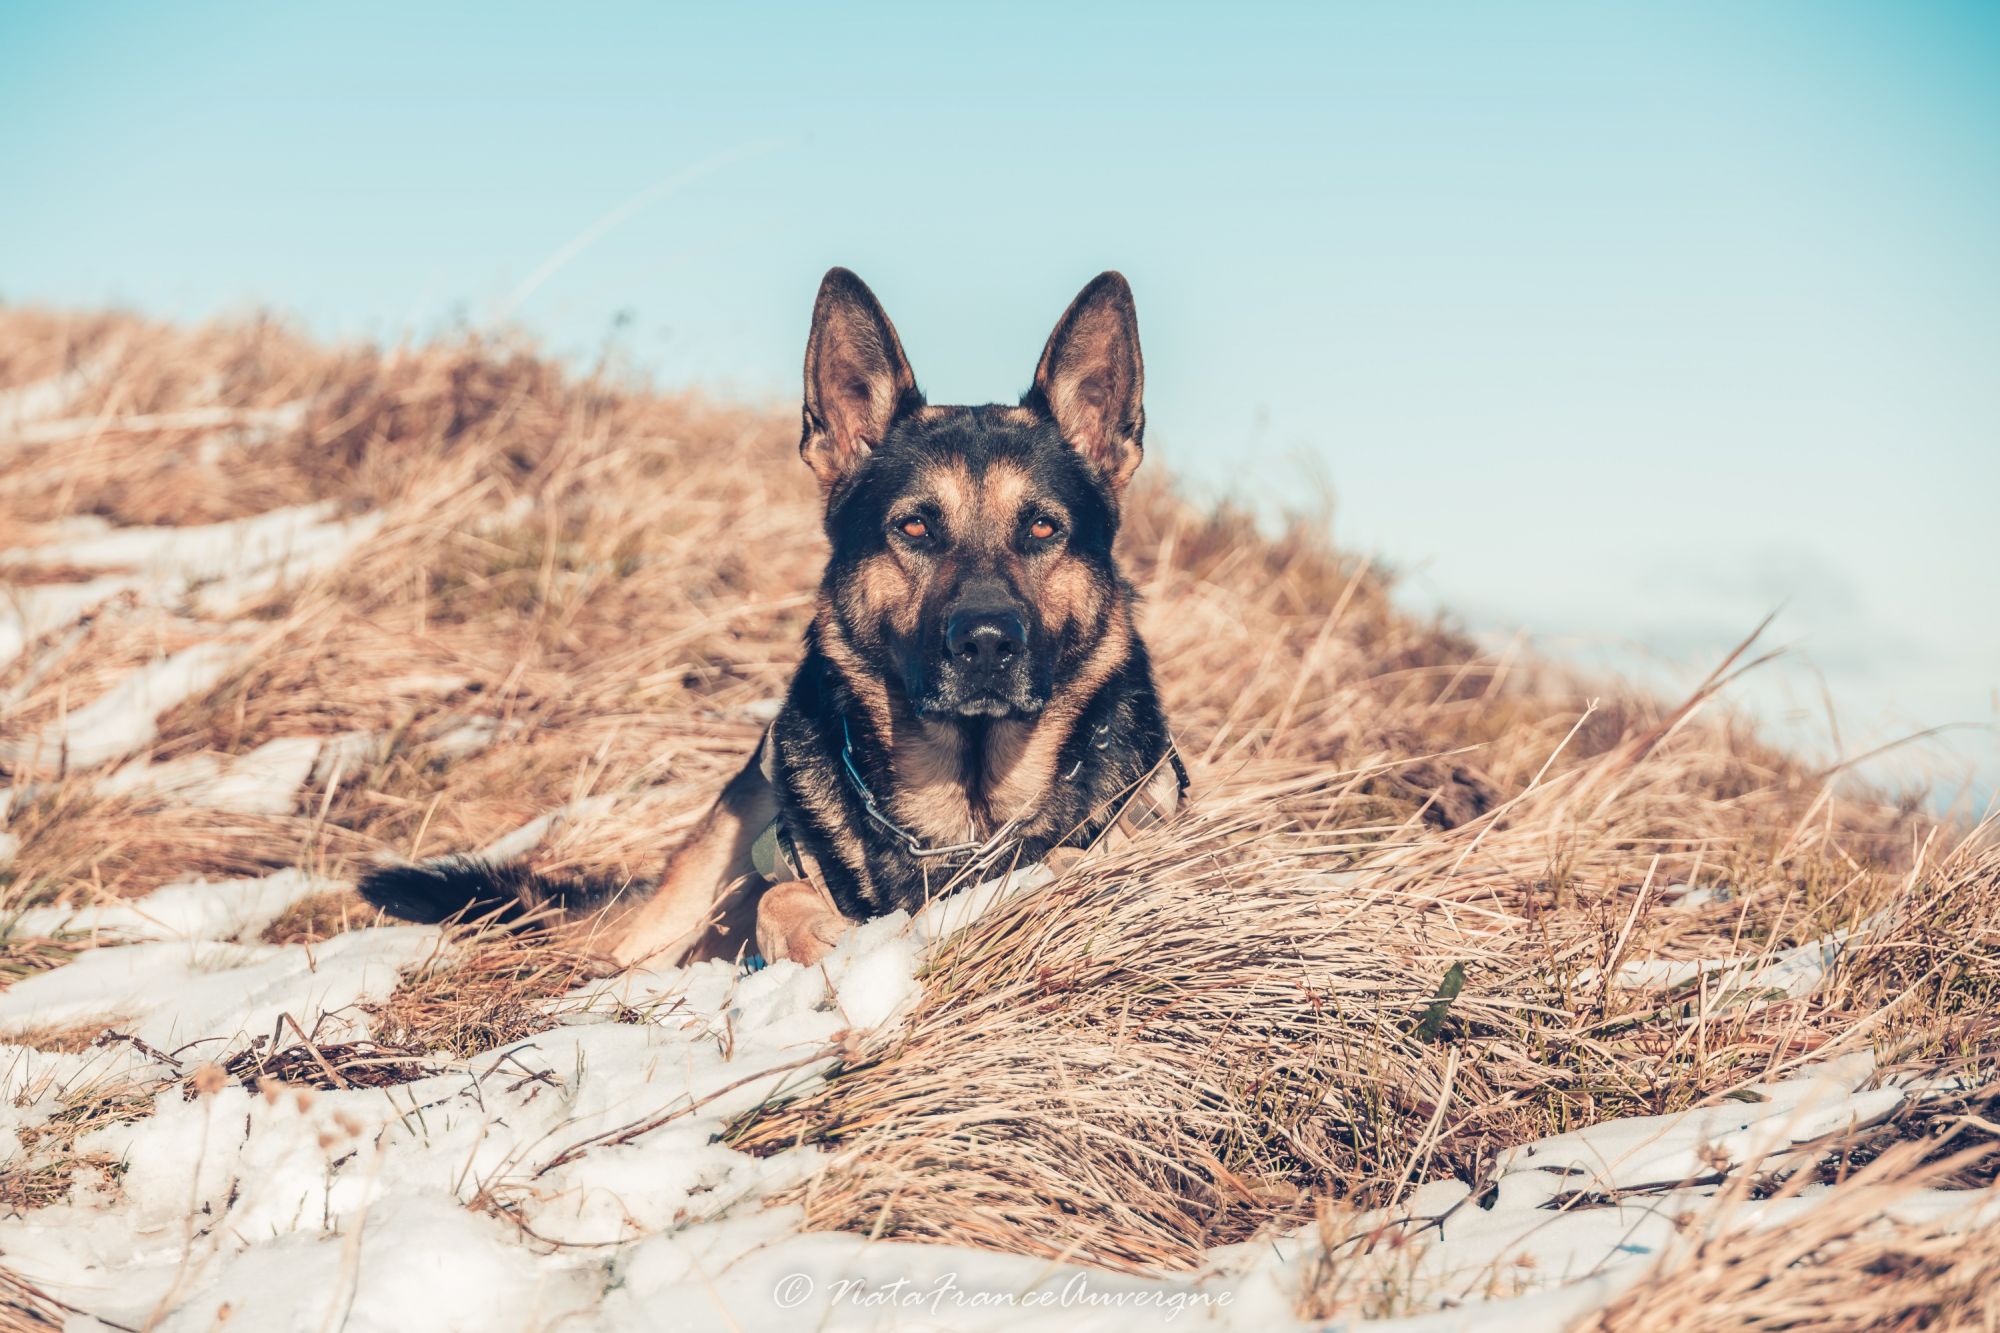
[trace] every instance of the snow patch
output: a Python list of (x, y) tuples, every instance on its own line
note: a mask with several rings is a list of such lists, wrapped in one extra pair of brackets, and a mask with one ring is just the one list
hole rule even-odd
[(233, 430), (244, 440), (259, 444), (300, 428), (311, 404), (303, 399), (273, 407), (251, 408), (214, 405), (189, 407), (147, 414), (31, 420), (18, 423), (6, 437), (0, 439), (0, 445), (11, 446), (44, 444), (109, 432), (219, 431)]
[(17, 658), (27, 644), (115, 597), (129, 593), (148, 603), (172, 607), (187, 603), (198, 612), (217, 616), (283, 582), (307, 577), (337, 565), (356, 545), (379, 530), (384, 517), (375, 512), (341, 520), (335, 505), (325, 503), (279, 509), (241, 520), (183, 527), (71, 528), (77, 534), (48, 544), (0, 552), (0, 567), (64, 566), (103, 571), (100, 576), (83, 582), (32, 585), (12, 590), (0, 614), (0, 667)]
[(173, 940), (234, 940), (259, 933), (295, 904), (311, 895), (345, 888), (343, 882), (315, 877), (293, 867), (262, 877), (221, 881), (193, 880), (163, 887), (138, 900), (108, 902), (79, 908), (45, 907), (24, 910), (11, 922), (7, 933), (41, 936), (87, 937), (94, 944)]
[(300, 789), (318, 768), (323, 742), (313, 737), (277, 738), (238, 756), (194, 755), (153, 765), (139, 760), (99, 779), (92, 785), (98, 794), (108, 796), (154, 796), (175, 804), (253, 814), (284, 815), (295, 810)]
[(157, 736), (158, 715), (220, 682), (239, 661), (245, 649), (241, 643), (217, 640), (184, 649), (133, 671), (103, 695), (44, 728), (34, 736), (0, 743), (0, 760), (17, 771), (32, 767), (45, 771), (91, 767), (128, 755), (149, 745)]
[(387, 997), (401, 971), (437, 951), (441, 935), (435, 928), (406, 926), (349, 932), (314, 945), (269, 945), (208, 940), (160, 940), (86, 951), (63, 967), (25, 978), (0, 995), (0, 1032), (14, 1032), (33, 1026), (115, 1020), (153, 1048), (170, 1053), (187, 1047), (192, 1059), (220, 1061), (257, 1036), (270, 1036), (287, 1015), (309, 1032), (317, 1015), (333, 1016), (335, 1023), (323, 1032), (365, 1033), (358, 1017), (341, 1014), (362, 1001)]
[[(1768, 997), (1801, 998), (1813, 993), (1833, 969), (1852, 938), (1866, 933), (1874, 923), (1872, 919), (1800, 945), (1746, 958), (1678, 960), (1632, 960), (1620, 964), (1612, 973), (1613, 983), (1628, 988), (1672, 990), (1707, 978), (1713, 993), (1728, 1002), (1745, 1003)], [(1579, 983), (1589, 985), (1600, 975), (1593, 968), (1579, 975)]]
[(121, 339), (69, 369), (56, 375), (12, 387), (0, 392), (0, 449), (20, 442), (19, 433), (24, 426), (52, 417), (69, 408), (90, 384), (112, 365), (124, 351)]

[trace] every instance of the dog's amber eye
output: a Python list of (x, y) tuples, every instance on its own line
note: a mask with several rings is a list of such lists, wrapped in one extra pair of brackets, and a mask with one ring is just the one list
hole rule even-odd
[(1031, 536), (1038, 540), (1047, 540), (1053, 537), (1057, 530), (1055, 524), (1049, 518), (1039, 518), (1032, 523), (1029, 530)]
[(928, 536), (928, 527), (926, 521), (919, 517), (910, 517), (901, 521), (899, 525), (901, 531), (907, 536), (913, 539), (920, 539)]

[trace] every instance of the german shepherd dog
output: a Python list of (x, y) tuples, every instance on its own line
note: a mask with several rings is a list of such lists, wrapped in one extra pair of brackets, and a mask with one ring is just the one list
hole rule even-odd
[(742, 953), (751, 931), (765, 960), (817, 961), (855, 921), (899, 908), (915, 910), (948, 886), (1036, 861), (1062, 865), (1099, 840), (1172, 813), (1187, 789), (1134, 618), (1135, 597), (1112, 554), (1125, 489), (1143, 455), (1142, 363), (1131, 288), (1115, 271), (1091, 281), (1056, 324), (1019, 406), (927, 406), (888, 315), (858, 276), (835, 267), (820, 286), (806, 352), (801, 456), (818, 479), (830, 552), (800, 663), (782, 708), (754, 753), (679, 849), (652, 893), (549, 880), (521, 869), (458, 858), (372, 871), (360, 891), (390, 914), (432, 922), (470, 914), (554, 917), (622, 966)]

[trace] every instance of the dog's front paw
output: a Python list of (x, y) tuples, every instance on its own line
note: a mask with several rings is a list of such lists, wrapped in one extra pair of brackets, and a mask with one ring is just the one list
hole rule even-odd
[(808, 967), (818, 962), (840, 942), (853, 923), (842, 915), (823, 891), (809, 881), (797, 880), (774, 885), (764, 893), (758, 905), (756, 927), (757, 944), (767, 963), (788, 959)]

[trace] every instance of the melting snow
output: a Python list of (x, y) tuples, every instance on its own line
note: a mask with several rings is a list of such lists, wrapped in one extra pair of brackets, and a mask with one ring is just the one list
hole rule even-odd
[(31, 423), (39, 423), (68, 409), (92, 381), (113, 365), (124, 350), (122, 339), (66, 371), (44, 379), (0, 390), (0, 449), (27, 442), (19, 433)]
[(209, 940), (160, 940), (89, 950), (65, 966), (21, 980), (0, 996), (0, 1033), (41, 1025), (69, 1025), (102, 1018), (165, 1052), (192, 1047), (194, 1062), (225, 1059), (250, 1039), (271, 1033), (282, 1017), (289, 1014), (309, 1033), (317, 1016), (330, 1015), (350, 1033), (361, 1031), (358, 1015), (343, 1013), (361, 1000), (385, 998), (403, 969), (421, 961), (439, 947), (436, 929), (411, 926), (341, 934), (316, 945), (270, 945)]
[(28, 643), (118, 595), (130, 593), (149, 603), (170, 606), (187, 602), (200, 612), (218, 614), (286, 580), (305, 577), (338, 564), (352, 548), (380, 528), (379, 513), (341, 519), (331, 503), (286, 508), (245, 519), (196, 527), (96, 527), (48, 544), (0, 553), (0, 577), (6, 567), (70, 567), (102, 571), (101, 576), (82, 582), (32, 585), (12, 590), (0, 610), (0, 667), (14, 660)]
[[(1623, 987), (1670, 990), (1707, 978), (1713, 994), (1730, 1003), (1753, 1004), (1774, 996), (1799, 998), (1812, 994), (1832, 971), (1851, 939), (1866, 933), (1876, 922), (1873, 918), (1797, 946), (1741, 958), (1678, 960), (1643, 959), (1623, 962), (1612, 972), (1612, 981)], [(1593, 969), (1580, 975), (1579, 982), (1588, 985), (1599, 975)]]
[(196, 755), (157, 764), (134, 762), (96, 781), (94, 790), (103, 795), (149, 795), (173, 800), (180, 804), (246, 813), (279, 815), (293, 811), (300, 789), (318, 768), (323, 742), (311, 737), (277, 738), (239, 756)]
[[(83, 1134), (75, 1150), (125, 1164), (115, 1186), (80, 1177), (68, 1201), (0, 1222), (7, 1265), (61, 1298), (124, 1325), (205, 1330), (226, 1306), (239, 1327), (315, 1329), (344, 1317), (347, 1329), (965, 1328), (1191, 1326), (1294, 1328), (1293, 1300), (1318, 1243), (1309, 1232), (1216, 1251), (1203, 1274), (1121, 1278), (1014, 1256), (800, 1231), (797, 1213), (765, 1202), (825, 1160), (809, 1148), (752, 1158), (718, 1141), (731, 1116), (812, 1085), (832, 1063), (844, 1032), (892, 1028), (921, 992), (915, 977), (928, 941), (1047, 876), (1039, 869), (858, 928), (819, 968), (780, 963), (747, 973), (721, 960), (597, 979), (550, 1003), (554, 1029), (466, 1061), (433, 1059), (440, 1072), (396, 1088), (260, 1095), (235, 1086), (193, 1101), (168, 1084), (145, 1117)], [(1458, 1181), (1435, 1182), (1363, 1226), (1407, 1228), (1395, 1278), (1442, 1310), (1396, 1324), (1403, 1328), (1544, 1327), (1607, 1302), (1675, 1240), (1675, 1218), (1711, 1191), (1716, 1174), (1892, 1112), (1910, 1091), (1870, 1088), (1866, 1058), (1848, 1058), (1688, 1114), (1609, 1122), (1502, 1152), (1497, 1200), (1481, 1208)], [(175, 1072), (150, 1057), (170, 1052), (183, 1071), (293, 1022), (325, 1041), (366, 1034), (363, 1009), (443, 946), (437, 931), (414, 927), (362, 928), (310, 947), (243, 943), (287, 905), (330, 884), (290, 870), (264, 879), (168, 887), (138, 902), (29, 914), (16, 929), (94, 933), (102, 947), (0, 994), (0, 1031), (111, 1018), (145, 1044), (62, 1056), (0, 1045), (14, 1142), (63, 1108), (65, 1095), (118, 1080), (159, 1088)], [(1944, 1216), (1969, 1197), (1943, 1194), (1911, 1200), (1910, 1209)], [(1591, 1207), (1575, 1199), (1652, 1189), (1655, 1194)]]
[(196, 880), (164, 887), (139, 900), (119, 900), (80, 908), (36, 907), (19, 913), (10, 924), (10, 934), (83, 937), (94, 943), (120, 943), (153, 940), (234, 940), (260, 932), (294, 904), (314, 894), (342, 889), (343, 882), (315, 877), (296, 869), (285, 869), (265, 877), (224, 881)]
[(156, 738), (158, 715), (219, 683), (242, 656), (242, 644), (226, 641), (204, 642), (157, 660), (129, 674), (105, 694), (44, 728), (38, 735), (0, 743), (0, 760), (17, 769), (87, 768), (130, 754), (149, 745)]

